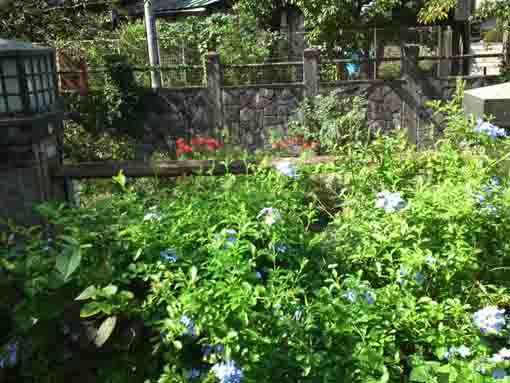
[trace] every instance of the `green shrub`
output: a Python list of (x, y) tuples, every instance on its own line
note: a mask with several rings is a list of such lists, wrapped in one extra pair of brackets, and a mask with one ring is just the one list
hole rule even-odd
[(501, 30), (497, 29), (493, 29), (483, 33), (483, 40), (486, 44), (493, 43), (501, 43), (503, 40), (503, 33)]
[(367, 143), (370, 138), (370, 131), (365, 127), (366, 109), (366, 101), (359, 97), (344, 97), (331, 95), (323, 96), (319, 95), (312, 99), (306, 99), (299, 104), (294, 111), (294, 115), (289, 124), (289, 133), (292, 135), (302, 135), (306, 141), (315, 141), (319, 142), (324, 152), (333, 151), (340, 146), (346, 143), (357, 142), (362, 142)]
[[(0, 283), (3, 293), (0, 344), (5, 345), (2, 374), (15, 382), (61, 382), (80, 375), (87, 381), (105, 382), (181, 383), (191, 380), (203, 382), (416, 382), (504, 382), (509, 366), (507, 344), (510, 301), (509, 255), (510, 185), (505, 165), (510, 153), (509, 140), (488, 124), (476, 124), (472, 117), (463, 115), (460, 92), (450, 104), (435, 103), (434, 108), (445, 116), (446, 132), (433, 148), (416, 153), (399, 130), (392, 135), (375, 137), (369, 146), (353, 142), (338, 148), (339, 160), (326, 165), (293, 169), (291, 164), (280, 164), (278, 171), (258, 170), (247, 176), (196, 176), (176, 181), (172, 187), (136, 188), (120, 173), (109, 195), (75, 210), (51, 203), (38, 209), (48, 220), (48, 227), (12, 228), (0, 235)], [(330, 189), (337, 208), (325, 210), (312, 178), (324, 174), (334, 174), (342, 185)], [(218, 379), (220, 361), (234, 361), (244, 378)], [(12, 359), (14, 344), (19, 352)]]

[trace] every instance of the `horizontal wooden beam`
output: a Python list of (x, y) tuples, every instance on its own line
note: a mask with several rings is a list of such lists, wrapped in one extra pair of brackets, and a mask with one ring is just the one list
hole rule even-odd
[(54, 169), (53, 176), (60, 178), (72, 178), (76, 179), (99, 178), (110, 178), (118, 174), (121, 170), (126, 177), (152, 177), (157, 176), (168, 177), (172, 177), (201, 174), (206, 175), (245, 174), (252, 172), (257, 167), (261, 167), (268, 168), (277, 166), (278, 163), (285, 162), (289, 162), (293, 164), (304, 164), (309, 165), (336, 161), (338, 157), (332, 156), (315, 156), (317, 157), (299, 158), (283, 158), (259, 161), (249, 160), (251, 161), (236, 160), (229, 163), (228, 167), (218, 161), (210, 160), (154, 161), (156, 162), (138, 161), (112, 161), (96, 162), (73, 164), (66, 164)]

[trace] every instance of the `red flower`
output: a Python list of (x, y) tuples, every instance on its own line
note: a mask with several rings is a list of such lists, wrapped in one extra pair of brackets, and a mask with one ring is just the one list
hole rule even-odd
[(193, 145), (202, 145), (206, 143), (206, 139), (201, 137), (193, 137), (191, 141)]
[(212, 138), (207, 138), (209, 139), (205, 139), (205, 143), (206, 145), (219, 146), (218, 141), (216, 139)]

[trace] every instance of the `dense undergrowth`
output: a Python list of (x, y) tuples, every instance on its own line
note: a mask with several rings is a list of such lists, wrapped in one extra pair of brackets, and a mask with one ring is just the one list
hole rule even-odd
[[(250, 176), (188, 177), (165, 187), (155, 184), (135, 187), (120, 174), (107, 198), (86, 201), (81, 208), (70, 209), (63, 205), (46, 205), (39, 208), (51, 225), (26, 229), (14, 228), (1, 236), (0, 283), (3, 292), (0, 344), (5, 344), (0, 379), (16, 382), (61, 382), (71, 378), (76, 381), (169, 383), (188, 382), (483, 382), (510, 381), (509, 319), (510, 295), (508, 232), (510, 228), (510, 191), (505, 159), (510, 147), (502, 132), (462, 115), (458, 97), (451, 104), (435, 106), (447, 115), (445, 136), (432, 148), (418, 152), (407, 143), (401, 132), (377, 138), (369, 145), (346, 145), (337, 163), (298, 169), (284, 164), (277, 170), (258, 170)], [(342, 182), (332, 187), (326, 180), (332, 175)]]

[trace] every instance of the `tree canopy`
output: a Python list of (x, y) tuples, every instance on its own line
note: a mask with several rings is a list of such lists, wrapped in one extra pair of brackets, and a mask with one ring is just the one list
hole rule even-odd
[(71, 38), (75, 40), (96, 34), (111, 27), (111, 11), (121, 0), (12, 0), (0, 0), (0, 35), (5, 38), (19, 39), (37, 42), (48, 42)]

